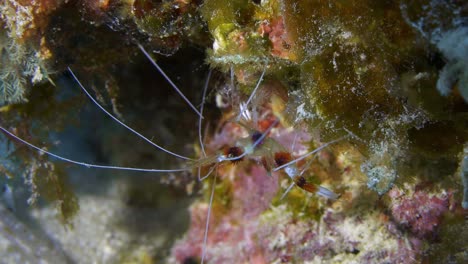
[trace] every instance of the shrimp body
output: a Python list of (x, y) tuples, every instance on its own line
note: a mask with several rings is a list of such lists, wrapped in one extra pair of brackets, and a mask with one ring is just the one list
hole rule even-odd
[[(214, 155), (203, 158), (192, 163), (192, 166), (197, 167), (210, 166), (209, 174), (202, 178), (206, 178), (213, 170), (213, 168), (219, 164), (229, 161), (234, 164), (240, 162), (246, 158), (260, 160), (263, 166), (267, 171), (270, 176), (272, 171), (282, 169), (295, 185), (304, 190), (310, 193), (317, 194), (326, 198), (334, 200), (338, 198), (338, 195), (325, 187), (308, 182), (303, 175), (304, 172), (299, 169), (296, 162), (304, 158), (304, 156), (294, 160), (291, 154), (284, 147), (271, 137), (266, 137), (271, 129), (279, 122), (275, 120), (266, 131), (262, 133), (257, 130), (251, 129), (243, 124), (239, 124), (248, 131), (248, 136), (237, 140), (232, 146), (223, 148), (224, 150)], [(313, 154), (324, 147), (312, 151)], [(304, 155), (307, 156), (312, 153)]]
[(197, 160), (190, 161), (188, 164), (194, 168), (198, 168), (206, 166), (212, 167), (218, 164), (228, 161), (232, 163), (237, 163), (247, 158), (261, 157), (267, 153), (269, 153), (272, 139), (266, 137), (270, 131), (277, 123), (275, 120), (263, 133), (253, 129), (250, 129), (246, 126), (240, 123), (234, 122), (247, 130), (249, 136), (236, 140), (234, 144), (226, 146), (216, 153)]

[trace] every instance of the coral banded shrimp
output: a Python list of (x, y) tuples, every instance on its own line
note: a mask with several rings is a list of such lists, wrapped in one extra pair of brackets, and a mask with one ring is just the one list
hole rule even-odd
[[(210, 174), (214, 174), (209, 194), (204, 231), (203, 241), (198, 240), (194, 243), (202, 243), (201, 252), (197, 251), (194, 255), (201, 255), (202, 264), (207, 257), (207, 251), (212, 246), (207, 246), (208, 242), (209, 231), (211, 219), (216, 182), (219, 176), (228, 174), (232, 177), (239, 177), (236, 172), (238, 167), (241, 172), (246, 167), (262, 168), (272, 183), (276, 182), (276, 177), (272, 177), (272, 172), (283, 171), (293, 182), (283, 195), (282, 199), (290, 190), (295, 185), (310, 193), (319, 195), (327, 199), (336, 200), (339, 196), (332, 191), (315, 183), (310, 182), (303, 176), (311, 162), (299, 167), (297, 163), (317, 153), (327, 147), (346, 138), (347, 136), (326, 143), (317, 148), (298, 157), (293, 159), (294, 142), (290, 150), (279, 143), (273, 136), (279, 130), (287, 130), (280, 123), (280, 119), (275, 116), (270, 106), (253, 106), (252, 109), (261, 109), (262, 113), (251, 113), (248, 107), (266, 71), (263, 71), (255, 88), (246, 103), (239, 103), (239, 113), (230, 113), (222, 127), (206, 147), (208, 152), (214, 151), (214, 153), (207, 156), (205, 150), (203, 150), (204, 157), (192, 163), (192, 166), (197, 167), (199, 180), (205, 180)], [(202, 177), (199, 171), (203, 169), (206, 174)], [(175, 255), (178, 255), (176, 246)], [(294, 140), (298, 139), (296, 133)]]
[[(338, 195), (324, 187), (308, 181), (303, 175), (307, 168), (307, 164), (301, 172), (295, 163), (312, 155), (341, 139), (327, 143), (316, 149), (294, 160), (291, 153), (270, 137), (266, 138), (270, 131), (279, 122), (274, 122), (267, 131), (262, 132), (254, 131), (250, 132), (247, 137), (237, 140), (234, 146), (224, 148), (218, 155), (214, 155), (198, 161), (197, 166), (208, 165), (210, 168), (205, 178), (214, 171), (214, 177), (210, 193), (204, 237), (201, 256), (201, 262), (203, 263), (206, 257), (207, 243), (210, 221), (211, 211), (213, 207), (213, 201), (215, 193), (216, 179), (218, 178), (219, 166), (224, 166), (223, 163), (229, 164), (227, 171), (232, 170), (231, 174), (235, 174), (236, 167), (242, 167), (244, 162), (249, 163), (247, 160), (253, 160), (255, 165), (250, 164), (246, 166), (255, 166), (264, 170), (267, 174), (270, 181), (274, 183), (277, 180), (272, 177), (270, 170), (273, 164), (277, 167), (273, 170), (280, 171), (283, 169), (293, 182), (283, 195), (282, 199), (290, 190), (295, 185), (308, 192), (313, 194), (317, 194), (328, 199), (334, 200), (338, 198)], [(248, 177), (250, 176), (244, 175), (240, 177)], [(241, 171), (246, 169), (240, 168)]]
[[(196, 203), (190, 208), (192, 217), (191, 228), (185, 238), (177, 243), (173, 249), (173, 261), (178, 263), (188, 260), (199, 260), (211, 263), (246, 263), (254, 261), (245, 256), (253, 255), (248, 248), (255, 248), (255, 233), (259, 223), (255, 219), (260, 217), (260, 213), (272, 206), (275, 196), (280, 192), (279, 185), (280, 173), (273, 173), (275, 169), (279, 172), (286, 168), (285, 174), (292, 178), (292, 182), (306, 191), (327, 198), (321, 200), (330, 200), (337, 199), (338, 195), (326, 188), (319, 185), (318, 181), (310, 182), (306, 176), (311, 156), (345, 138), (341, 138), (324, 144), (310, 152), (304, 144), (311, 139), (296, 133), (302, 133), (284, 125), (273, 115), (272, 107), (256, 105), (255, 108), (262, 109), (257, 113), (250, 113), (245, 116), (258, 116), (258, 119), (236, 121), (237, 112), (227, 114), (226, 121), (221, 123), (220, 128), (207, 142), (205, 149), (207, 157), (194, 162), (199, 166), (203, 166), (206, 173), (202, 179), (207, 178), (208, 173), (214, 173), (210, 184), (204, 184), (207, 203)], [(217, 251), (222, 245), (232, 243), (239, 245), (232, 254), (222, 251)], [(307, 159), (307, 163), (299, 164)], [(296, 147), (292, 146), (296, 140)], [(237, 255), (237, 259), (230, 258)]]
[[(199, 177), (200, 181), (207, 177), (214, 171), (213, 183), (210, 193), (210, 200), (206, 218), (206, 225), (203, 239), (201, 257), (202, 263), (206, 255), (211, 210), (214, 196), (219, 167), (226, 163), (231, 163), (237, 165), (242, 160), (253, 160), (262, 165), (265, 170), (272, 171), (278, 171), (284, 168), (286, 173), (293, 181), (293, 183), (308, 192), (315, 193), (330, 199), (336, 199), (337, 195), (325, 188), (308, 182), (302, 175), (305, 169), (301, 173), (295, 163), (308, 157), (331, 144), (335, 143), (341, 139), (324, 144), (323, 146), (293, 160), (293, 155), (280, 144), (270, 135), (279, 125), (279, 119), (269, 117), (261, 120), (254, 120), (254, 123), (260, 123), (269, 118), (268, 125), (253, 125), (246, 122), (234, 121), (228, 121), (232, 126), (236, 126), (245, 132), (248, 136), (235, 139), (231, 145), (217, 147), (219, 152), (212, 155), (205, 155), (204, 144), (200, 144), (205, 157), (198, 159), (194, 159), (183, 156), (167, 150), (156, 144), (122, 122), (101, 106), (89, 93), (81, 83), (71, 69), (69, 69), (70, 73), (87, 96), (107, 115), (119, 124), (138, 136), (150, 144), (170, 155), (182, 159), (187, 160), (187, 164), (184, 168), (178, 169), (146, 169), (134, 167), (125, 167), (101, 165), (87, 163), (65, 158), (31, 144), (24, 140), (17, 137), (5, 128), (0, 127), (2, 131), (24, 144), (44, 154), (44, 153), (63, 161), (90, 168), (113, 169), (134, 171), (162, 173), (188, 171), (196, 169), (201, 171), (203, 167), (208, 167), (208, 171), (204, 177)], [(241, 106), (241, 111), (233, 116), (249, 116), (247, 108), (254, 92), (245, 105)], [(201, 110), (196, 112), (199, 118), (199, 124), (201, 124), (203, 108), (203, 103)], [(262, 79), (264, 72), (259, 81), (255, 90), (257, 89)], [(200, 142), (203, 143), (201, 138), (201, 129), (199, 133)], [(223, 129), (229, 126), (223, 124)], [(205, 93), (204, 91), (203, 102), (205, 99)], [(195, 111), (196, 109), (188, 102)], [(163, 74), (167, 80), (167, 75)], [(171, 81), (171, 86), (175, 86)], [(146, 52), (147, 57), (151, 58)], [(143, 52), (145, 50), (140, 46)], [(206, 83), (205, 90), (208, 85)], [(263, 126), (263, 130), (259, 129)], [(151, 62), (156, 65), (154, 61)]]

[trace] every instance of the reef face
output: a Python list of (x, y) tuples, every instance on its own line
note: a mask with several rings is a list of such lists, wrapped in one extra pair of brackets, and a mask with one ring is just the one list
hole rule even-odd
[[(219, 155), (227, 148), (244, 142), (252, 129), (264, 131), (271, 127), (267, 137), (296, 158), (334, 140), (338, 141), (298, 163), (308, 182), (324, 186), (341, 196), (336, 200), (327, 200), (294, 187), (283, 200), (282, 195), (291, 182), (284, 171), (270, 172), (276, 165), (265, 162), (271, 153), (249, 156), (234, 164), (222, 162), (204, 182), (198, 182), (196, 170), (180, 175), (144, 176), (139, 179), (108, 173), (103, 181), (92, 175), (89, 184), (82, 179), (91, 172), (74, 171), (66, 164), (54, 162), (14, 140), (2, 142), (2, 183), (14, 190), (13, 195), (3, 199), (7, 207), (22, 206), (15, 215), (24, 222), (37, 221), (48, 238), (60, 245), (57, 253), (43, 258), (69, 258), (73, 262), (87, 262), (99, 259), (109, 263), (117, 261), (156, 262), (170, 253), (167, 261), (177, 263), (198, 262), (204, 253), (206, 263), (415, 263), (427, 261), (462, 263), (468, 261), (466, 249), (466, 209), (468, 205), (467, 154), (468, 142), (468, 8), (459, 1), (422, 0), (418, 1), (336, 1), (276, 0), (192, 1), (188, 0), (30, 1), (7, 1), (0, 3), (0, 47), (2, 51), (0, 81), (1, 126), (37, 145), (49, 149), (67, 149), (81, 157), (101, 162), (144, 167), (184, 166), (188, 164), (134, 143), (114, 127), (94, 116), (87, 107), (79, 93), (70, 93), (71, 77), (63, 73), (70, 67), (113, 114), (129, 122), (145, 135), (155, 135), (156, 141), (188, 156)], [(208, 93), (203, 126), (205, 148), (195, 147), (197, 140), (196, 117), (140, 52), (139, 45), (147, 49), (193, 103), (201, 98), (206, 65), (216, 72)], [(97, 245), (95, 250), (81, 260), (72, 239)], [(189, 206), (190, 221), (170, 221), (186, 212), (187, 193), (197, 196)], [(8, 213), (3, 213), (0, 231), (15, 232)], [(213, 185), (214, 195), (206, 247), (203, 241)], [(89, 119), (88, 129), (57, 136), (54, 132), (67, 131)], [(68, 146), (61, 139), (91, 142), (94, 147)], [(72, 230), (57, 232), (51, 212), (56, 212), (61, 223)], [(34, 251), (41, 244), (40, 239), (26, 242)], [(237, 116), (250, 117), (248, 124), (233, 121)], [(96, 223), (95, 232), (86, 232), (86, 223)], [(94, 202), (93, 195), (112, 196), (116, 199), (95, 198), (104, 204)], [(243, 106), (255, 89), (255, 93), (244, 113)], [(39, 203), (32, 214), (24, 206)], [(2, 248), (8, 251), (16, 247), (4, 242)], [(100, 211), (103, 217), (90, 215), (89, 210)], [(128, 221), (133, 213), (140, 216), (137, 221)], [(145, 211), (169, 216), (166, 220)], [(156, 218), (157, 224), (145, 218), (147, 214)], [(107, 238), (99, 244), (93, 235)], [(136, 246), (121, 250), (136, 240)], [(137, 226), (153, 229), (146, 233)]]

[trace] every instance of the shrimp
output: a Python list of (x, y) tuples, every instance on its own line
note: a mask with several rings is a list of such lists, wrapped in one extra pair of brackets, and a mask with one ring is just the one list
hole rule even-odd
[[(266, 114), (261, 115), (264, 120), (252, 120), (252, 116), (258, 117), (257, 113), (252, 114), (248, 107), (263, 78), (265, 71), (263, 71), (255, 88), (246, 103), (241, 103), (238, 114), (228, 122), (240, 127), (247, 131), (247, 136), (238, 139), (231, 145), (226, 146), (216, 153), (212, 155), (207, 156), (204, 150), (204, 158), (195, 161), (190, 165), (199, 168), (199, 181), (206, 179), (211, 173), (215, 172), (209, 198), (202, 248), (201, 259), (201, 264), (206, 260), (207, 239), (214, 196), (214, 190), (218, 174), (218, 167), (226, 163), (236, 165), (247, 160), (253, 160), (262, 165), (271, 177), (271, 173), (283, 170), (293, 182), (284, 194), (281, 199), (288, 193), (291, 188), (295, 185), (308, 192), (322, 196), (328, 199), (335, 200), (339, 198), (339, 195), (328, 189), (322, 186), (308, 182), (303, 175), (307, 169), (300, 171), (296, 163), (345, 138), (345, 137), (327, 143), (318, 148), (295, 159), (293, 159), (291, 154), (273, 138), (269, 136), (273, 129), (280, 124), (280, 119), (275, 117), (273, 119)], [(208, 172), (205, 176), (200, 177), (200, 167), (209, 167)], [(266, 130), (261, 128), (268, 124)]]
[[(322, 186), (316, 185), (309, 182), (302, 176), (305, 171), (305, 168), (301, 173), (295, 163), (295, 162), (299, 161), (302, 157), (311, 155), (317, 151), (316, 149), (297, 159), (293, 160), (291, 154), (288, 152), (276, 152), (274, 155), (274, 159), (275, 163), (278, 167), (274, 169), (277, 170), (280, 168), (283, 168), (285, 173), (290, 177), (293, 182), (288, 188), (282, 196), (281, 200), (283, 199), (294, 185), (296, 185), (300, 188), (310, 193), (314, 193), (324, 197), (328, 199), (334, 200), (338, 199), (338, 195), (332, 191)], [(327, 146), (331, 143), (328, 143), (323, 146)]]
[[(197, 161), (202, 166), (216, 162), (221, 162), (229, 160), (233, 162), (239, 162), (245, 157), (256, 158), (260, 159), (262, 164), (270, 175), (272, 171), (276, 171), (283, 170), (293, 180), (293, 184), (288, 189), (289, 191), (294, 184), (302, 189), (310, 193), (315, 193), (329, 199), (336, 200), (338, 195), (324, 187), (309, 183), (303, 176), (305, 169), (300, 173), (296, 163), (347, 137), (340, 138), (327, 143), (320, 147), (294, 160), (291, 154), (286, 149), (273, 139), (267, 136), (273, 127), (279, 124), (280, 120), (276, 118), (269, 125), (266, 131), (262, 133), (257, 129), (249, 128), (253, 125), (245, 123), (251, 121), (252, 115), (248, 109), (249, 103), (253, 100), (254, 96), (257, 91), (266, 71), (264, 69), (256, 86), (246, 102), (240, 104), (239, 113), (235, 120), (236, 122), (247, 130), (249, 136), (238, 140), (235, 146), (228, 147), (223, 154), (213, 156)], [(263, 123), (256, 119), (253, 124)], [(287, 195), (287, 190), (283, 196)]]
[[(310, 193), (315, 193), (328, 199), (336, 200), (339, 196), (327, 188), (310, 183), (302, 176), (307, 169), (300, 171), (297, 165), (297, 162), (301, 161), (327, 147), (346, 138), (347, 136), (331, 141), (295, 159), (292, 158), (292, 154), (272, 138), (268, 138), (261, 143), (261, 148), (258, 148), (250, 155), (260, 157), (263, 165), (269, 174), (282, 170), (286, 173), (289, 178), (293, 181), (293, 183), (284, 194), (282, 198), (286, 195), (291, 188), (295, 185), (304, 190)], [(259, 135), (257, 131), (253, 135)]]
[(233, 146), (228, 146), (222, 151), (216, 154), (197, 161), (195, 166), (211, 166), (207, 175), (200, 179), (205, 179), (210, 173), (215, 172), (210, 192), (205, 226), (204, 237), (202, 246), (201, 263), (205, 262), (207, 251), (207, 239), (211, 214), (215, 192), (214, 190), (218, 176), (218, 167), (225, 163), (237, 165), (248, 160), (252, 160), (262, 165), (270, 174), (276, 172), (284, 171), (293, 182), (284, 194), (281, 199), (283, 199), (290, 189), (295, 185), (309, 193), (316, 194), (331, 200), (339, 199), (339, 195), (325, 187), (308, 182), (303, 175), (307, 169), (300, 170), (296, 163), (307, 158), (329, 146), (345, 138), (345, 137), (327, 143), (293, 160), (292, 154), (290, 153), (274, 139), (268, 136), (272, 129), (278, 124), (278, 120), (275, 120), (266, 131), (262, 132), (252, 129), (249, 130), (248, 136), (238, 139)]

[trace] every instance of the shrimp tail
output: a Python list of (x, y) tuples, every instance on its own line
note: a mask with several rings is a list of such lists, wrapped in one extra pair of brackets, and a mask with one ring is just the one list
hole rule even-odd
[(339, 195), (328, 189), (324, 187), (320, 186), (318, 186), (317, 194), (329, 199), (333, 200), (337, 200), (339, 197)]

